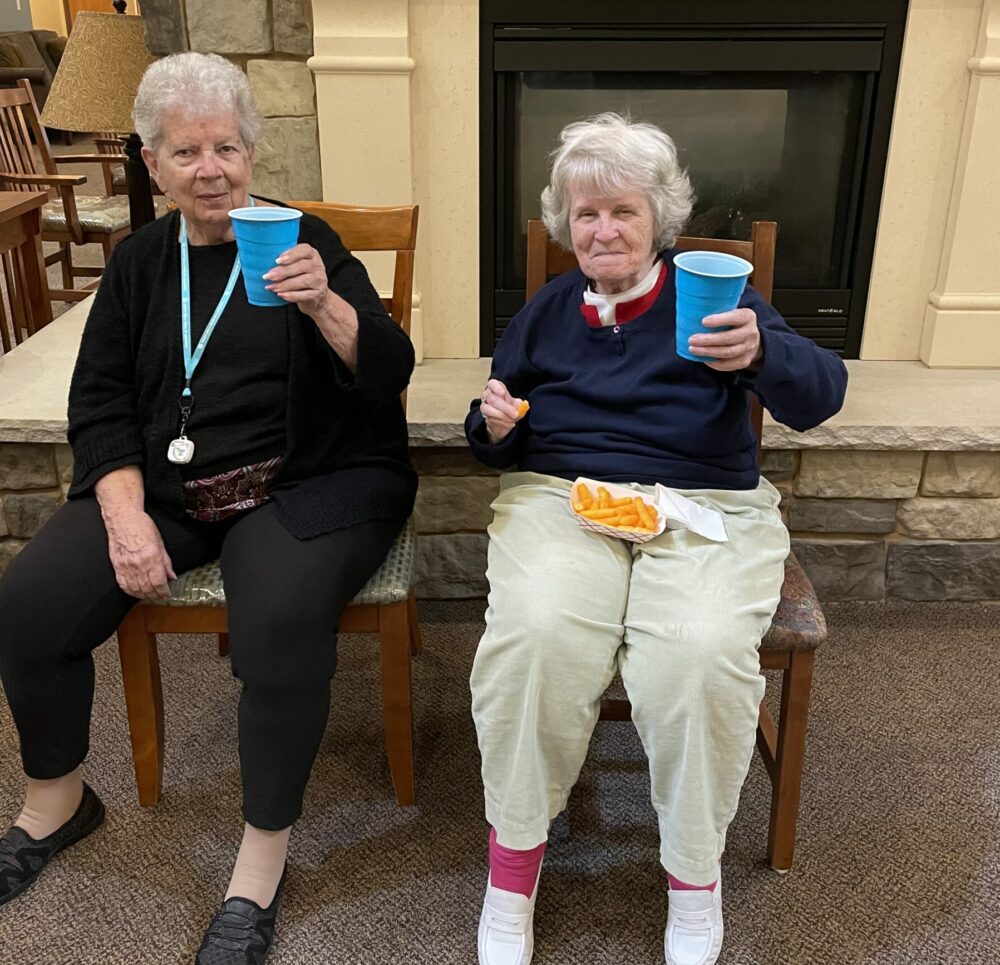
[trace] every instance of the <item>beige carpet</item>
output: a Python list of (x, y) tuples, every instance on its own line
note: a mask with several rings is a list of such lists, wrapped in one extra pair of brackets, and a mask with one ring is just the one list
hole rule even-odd
[[(966, 604), (838, 604), (827, 608), (833, 633), (818, 661), (796, 867), (782, 878), (764, 866), (769, 785), (756, 758), (730, 836), (724, 868), (727, 936), (721, 962), (760, 965), (818, 963), (995, 963), (1000, 961), (1000, 749), (1000, 607)], [(438, 964), (475, 962), (475, 932), (484, 881), (485, 835), (475, 742), (468, 709), (467, 676), (481, 625), (482, 602), (421, 605), (425, 652), (415, 663), (418, 806), (399, 810), (391, 797), (377, 706), (377, 668), (373, 638), (345, 637), (328, 731), (308, 794), (307, 811), (292, 838), (291, 871), (272, 963)], [(0, 910), (0, 961), (5, 965), (125, 965), (190, 962), (206, 923), (222, 896), (241, 829), (234, 725), (236, 686), (209, 639), (173, 637), (161, 641), (168, 738), (165, 799), (154, 811), (136, 804), (114, 645), (99, 650), (98, 690), (88, 776), (108, 804), (109, 820), (97, 834), (60, 857), (31, 892)], [(661, 962), (666, 893), (641, 749), (630, 724), (600, 724), (581, 781), (552, 835), (537, 910), (537, 965)], [(19, 768), (8, 707), (0, 697), (0, 814), (5, 822), (19, 803)]]

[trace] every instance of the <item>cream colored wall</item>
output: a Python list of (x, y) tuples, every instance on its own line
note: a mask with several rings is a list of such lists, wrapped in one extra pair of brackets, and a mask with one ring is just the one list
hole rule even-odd
[(62, 36), (67, 35), (63, 4), (63, 0), (31, 0), (32, 21), (34, 29), (45, 29), (52, 30)]
[(975, 50), (984, 0), (911, 0), (894, 114), (861, 354), (864, 360), (913, 360), (919, 358), (924, 315), (929, 295), (937, 280), (970, 80), (967, 62)]
[(424, 322), (424, 354), (429, 357), (474, 358), (479, 355), (479, 227), (478, 0), (410, 0), (411, 49), (416, 65), (413, 81), (414, 194), (421, 207), (420, 248)]

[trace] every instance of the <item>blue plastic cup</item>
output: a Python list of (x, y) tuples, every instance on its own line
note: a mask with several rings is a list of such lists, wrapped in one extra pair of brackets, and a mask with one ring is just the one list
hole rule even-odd
[(256, 206), (234, 209), (229, 212), (233, 227), (241, 263), (243, 278), (249, 303), (256, 306), (277, 306), (288, 304), (275, 293), (265, 290), (268, 283), (262, 276), (274, 267), (279, 256), (297, 243), (302, 212), (293, 208)]
[(748, 276), (753, 272), (753, 266), (744, 259), (728, 254), (705, 251), (686, 251), (674, 256), (676, 297), (676, 352), (683, 358), (698, 362), (716, 361), (714, 357), (693, 355), (689, 352), (688, 343), (691, 335), (726, 331), (726, 327), (707, 327), (702, 324), (704, 317), (732, 310), (738, 306)]

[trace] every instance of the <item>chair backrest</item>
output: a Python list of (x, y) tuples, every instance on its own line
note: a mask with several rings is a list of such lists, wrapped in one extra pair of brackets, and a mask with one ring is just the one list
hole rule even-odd
[[(736, 255), (750, 262), (755, 267), (748, 280), (769, 303), (772, 297), (777, 229), (777, 222), (755, 221), (752, 225), (750, 241), (681, 236), (674, 243), (679, 250), (706, 250)], [(531, 219), (527, 223), (526, 298), (531, 299), (550, 278), (576, 268), (578, 264), (574, 252), (565, 249), (550, 238), (541, 219)], [(755, 394), (750, 393), (750, 419), (760, 448), (762, 434), (763, 410)]]
[[(413, 289), (415, 247), (419, 208), (417, 204), (381, 207), (346, 205), (324, 202), (290, 201), (290, 205), (322, 219), (336, 231), (346, 248), (353, 252), (395, 252), (395, 259), (392, 295), (381, 299), (388, 314), (410, 336)], [(401, 396), (405, 410), (406, 392)]]
[[(55, 167), (50, 156), (49, 143), (44, 129), (40, 123), (35, 99), (28, 81), (20, 78), (16, 87), (0, 89), (0, 174), (26, 175), (55, 174)], [(39, 185), (10, 182), (0, 184), (2, 190), (39, 191)], [(38, 146), (41, 163), (36, 158), (32, 138)], [(49, 188), (49, 198), (55, 197), (56, 190)]]
[(392, 296), (381, 300), (390, 315), (409, 336), (412, 304), (415, 244), (419, 209), (419, 205), (405, 205), (384, 207), (356, 206), (322, 202), (289, 201), (290, 205), (322, 219), (336, 231), (347, 249), (353, 252), (368, 252), (383, 251), (396, 253)]

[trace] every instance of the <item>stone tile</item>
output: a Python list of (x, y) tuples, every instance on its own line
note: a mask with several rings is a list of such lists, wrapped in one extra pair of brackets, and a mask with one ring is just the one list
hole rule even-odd
[(146, 47), (151, 53), (158, 56), (181, 52), (188, 50), (187, 38), (184, 23), (184, 5), (182, 0), (142, 0), (142, 16), (145, 32)]
[(1000, 542), (922, 542), (918, 543), (894, 543), (889, 546), (887, 597), (910, 600), (1000, 600)]
[(1000, 499), (974, 498), (917, 497), (899, 502), (898, 519), (900, 531), (909, 536), (930, 539), (946, 539), (969, 540), (1000, 539)]
[(492, 520), (493, 516), (491, 505), (499, 490), (499, 479), (495, 477), (471, 476), (460, 477), (426, 477), (420, 481), (414, 514), (418, 534), (463, 532), (483, 532)]
[(792, 549), (812, 582), (820, 600), (827, 601), (857, 599), (882, 600), (885, 594), (886, 547), (882, 541), (792, 539)]
[(256, 148), (253, 181), (255, 193), (279, 200), (321, 200), (322, 192), (317, 123), (315, 117), (302, 118), (264, 118), (262, 137)]
[(953, 496), (1000, 497), (1000, 452), (929, 452), (920, 489), (921, 494), (927, 496)]
[(62, 492), (33, 492), (7, 494), (4, 499), (4, 507), (10, 534), (16, 537), (32, 538), (44, 524), (52, 517), (63, 501)]
[(485, 533), (420, 536), (418, 543), (415, 589), (417, 596), (423, 598), (478, 598), (487, 596), (486, 568), (488, 539)]
[(474, 458), (467, 447), (413, 447), (410, 451), (410, 456), (415, 469), (421, 477), (436, 475), (452, 476), (475, 475), (499, 475), (501, 471), (483, 465)]
[(794, 531), (840, 533), (890, 533), (895, 530), (896, 500), (847, 500), (798, 498), (791, 504), (789, 516), (789, 528)]
[(56, 466), (59, 478), (59, 482), (64, 486), (71, 484), (73, 473), (73, 457), (71, 447), (67, 444), (54, 445)]
[(46, 444), (24, 443), (0, 443), (0, 489), (39, 489), (55, 487), (58, 483), (52, 445)]
[(26, 541), (5, 539), (0, 541), (0, 574), (1, 576), (7, 567), (20, 550), (26, 545)]
[(795, 450), (764, 450), (761, 455), (760, 468), (762, 474), (771, 482), (790, 479), (794, 476), (799, 464), (799, 452)]
[(225, 54), (254, 54), (267, 53), (272, 50), (272, 35), (269, 0), (187, 0), (187, 22), (190, 48), (195, 51)]
[(312, 55), (314, 51), (313, 44), (313, 20), (310, 0), (272, 0), (273, 28), (274, 49), (279, 52), (306, 55)]
[(796, 495), (829, 498), (908, 498), (916, 495), (920, 479), (924, 456), (923, 452), (899, 451), (807, 450), (802, 453), (799, 471), (795, 480), (794, 491)]
[(263, 117), (307, 116), (316, 115), (315, 91), (312, 74), (304, 62), (286, 60), (249, 60), (247, 64), (247, 74), (252, 87), (257, 108)]

